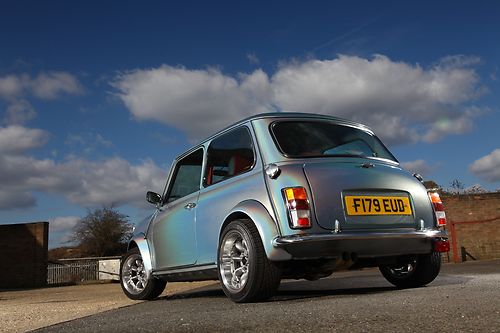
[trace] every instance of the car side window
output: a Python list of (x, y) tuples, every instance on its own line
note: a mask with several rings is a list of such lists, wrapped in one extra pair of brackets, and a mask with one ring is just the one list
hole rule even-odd
[(183, 158), (177, 162), (172, 180), (168, 191), (166, 203), (171, 202), (197, 191), (200, 189), (200, 185), (203, 157), (203, 150), (199, 149)]
[(245, 172), (251, 169), (254, 164), (255, 158), (252, 140), (249, 130), (243, 126), (226, 133), (215, 139), (210, 144), (207, 153), (207, 165), (204, 180), (205, 187), (211, 185)]

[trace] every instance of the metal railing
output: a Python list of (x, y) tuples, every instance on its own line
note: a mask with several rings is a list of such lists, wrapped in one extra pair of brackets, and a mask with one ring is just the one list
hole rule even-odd
[(58, 284), (79, 283), (86, 281), (94, 281), (99, 280), (99, 260), (118, 259), (121, 257), (97, 257), (95, 258), (62, 259), (55, 261), (49, 262), (48, 265), (47, 284), (52, 285)]

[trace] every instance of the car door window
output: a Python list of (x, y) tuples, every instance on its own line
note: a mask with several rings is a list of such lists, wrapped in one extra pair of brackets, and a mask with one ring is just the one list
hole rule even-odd
[(196, 151), (178, 161), (176, 165), (172, 181), (168, 191), (166, 203), (171, 202), (197, 191), (200, 189), (201, 174), (203, 158), (203, 150), (201, 149)]
[(205, 174), (205, 187), (217, 183), (223, 180), (236, 176), (249, 170), (253, 167), (255, 159), (252, 139), (249, 130), (245, 127), (241, 127), (222, 135), (211, 142), (207, 152), (207, 166)]

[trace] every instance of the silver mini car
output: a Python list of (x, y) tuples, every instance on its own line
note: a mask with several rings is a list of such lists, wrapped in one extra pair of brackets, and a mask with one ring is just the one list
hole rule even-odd
[(160, 295), (169, 281), (220, 280), (224, 293), (234, 302), (247, 302), (265, 300), (274, 294), (282, 278), (313, 280), (328, 276), (338, 270), (377, 266), (388, 281), (401, 288), (416, 287), (430, 283), (438, 275), (441, 263), (440, 252), (449, 251), (449, 243), (443, 227), (447, 222), (439, 194), (428, 192), (421, 182), (421, 177), (408, 173), (368, 127), (351, 121), (319, 115), (295, 113), (275, 113), (254, 116), (224, 129), (175, 159), (163, 193), (147, 192), (147, 200), (156, 206), (155, 212), (137, 226), (121, 265), (121, 283), (123, 291), (130, 299), (152, 299)]

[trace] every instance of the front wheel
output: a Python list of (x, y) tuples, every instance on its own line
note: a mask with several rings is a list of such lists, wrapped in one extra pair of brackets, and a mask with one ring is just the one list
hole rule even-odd
[(148, 279), (144, 266), (142, 257), (138, 248), (133, 248), (122, 258), (120, 270), (120, 280), (122, 289), (128, 298), (135, 300), (150, 300), (159, 296), (164, 290), (166, 285), (166, 281), (155, 278), (150, 275)]
[(441, 257), (439, 252), (433, 252), (432, 253), (413, 256), (403, 263), (395, 265), (380, 266), (379, 268), (383, 276), (392, 284), (400, 288), (411, 288), (423, 286), (433, 281), (439, 273), (441, 265)]
[(222, 234), (218, 252), (218, 273), (222, 288), (225, 294), (236, 303), (247, 302), (261, 301), (271, 297), (279, 286), (281, 275), (281, 270), (273, 263), (269, 261), (265, 253), (261, 239), (255, 226), (251, 220), (245, 219), (236, 220), (227, 225)]

